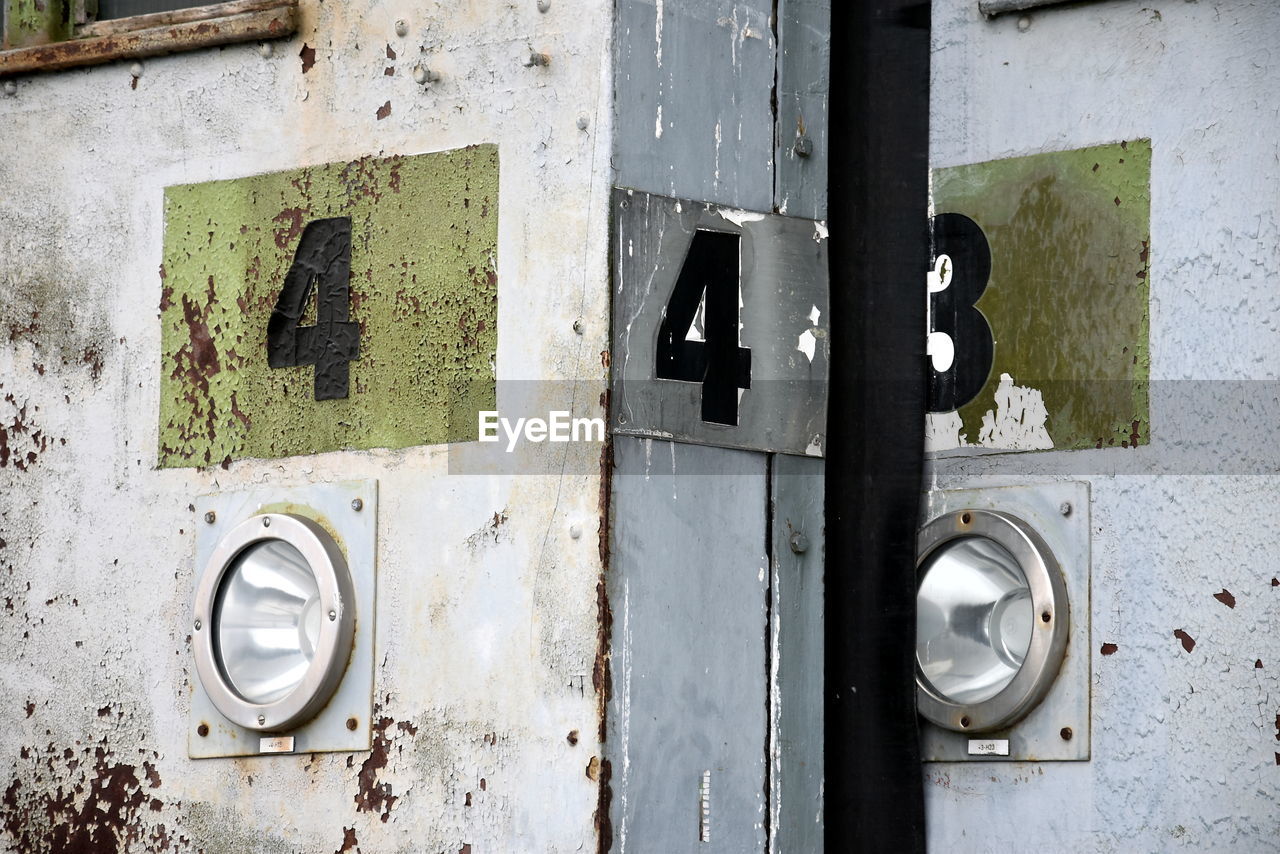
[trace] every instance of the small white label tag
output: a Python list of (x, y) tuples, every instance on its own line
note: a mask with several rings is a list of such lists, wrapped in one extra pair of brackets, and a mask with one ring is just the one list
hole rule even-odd
[(266, 737), (260, 738), (260, 744), (259, 749), (260, 753), (290, 753), (294, 752), (294, 737), (290, 736), (282, 737)]
[(985, 740), (969, 739), (968, 744), (968, 754), (979, 756), (1009, 756), (1009, 743), (1007, 739), (991, 739)]

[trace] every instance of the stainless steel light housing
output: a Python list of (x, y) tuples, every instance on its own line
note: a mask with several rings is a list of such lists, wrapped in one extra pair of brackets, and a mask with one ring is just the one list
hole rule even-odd
[(284, 513), (262, 513), (248, 518), (231, 528), (214, 547), (199, 581), (195, 597), (193, 645), (196, 669), (202, 686), (218, 712), (235, 724), (250, 730), (280, 732), (306, 723), (326, 705), (341, 681), (351, 655), (355, 622), (355, 600), (351, 575), (341, 549), (326, 530), (310, 518)]
[(1059, 671), (1066, 650), (1070, 617), (1066, 588), (1059, 563), (1039, 533), (1019, 517), (1000, 511), (971, 508), (946, 513), (925, 525), (920, 531), (917, 564), (917, 690), (919, 712), (929, 721), (952, 731), (978, 733), (1007, 727), (1022, 718), (1045, 697)]

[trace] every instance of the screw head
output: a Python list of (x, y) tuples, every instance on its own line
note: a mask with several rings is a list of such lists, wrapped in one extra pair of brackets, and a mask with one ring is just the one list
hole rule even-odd
[(583, 131), (587, 130), (589, 123), (589, 118), (587, 114), (584, 113), (579, 115), (576, 121), (576, 125), (579, 130)]
[(584, 332), (585, 327), (582, 319), (575, 319), (572, 325), (573, 331), (577, 334), (581, 336)]
[(197, 726), (197, 732), (198, 736), (202, 737), (206, 737), (209, 732), (209, 728), (207, 724), (202, 723)]
[(363, 502), (361, 498), (356, 498), (352, 500), (351, 505), (353, 511), (360, 512), (363, 508)]
[(1073, 736), (1073, 732), (1072, 728), (1068, 727), (1063, 727), (1060, 731), (1060, 737), (1065, 741), (1070, 741)]
[(204, 521), (209, 524), (213, 524), (216, 520), (216, 513), (211, 510), (204, 513)]
[(139, 78), (143, 75), (143, 68), (142, 64), (138, 62), (134, 62), (130, 67), (129, 72), (132, 77)]
[(571, 539), (579, 539), (582, 534), (582, 530), (581, 526), (577, 524), (573, 524), (570, 528), (569, 532)]
[(271, 523), (271, 520), (269, 516), (263, 516), (263, 527), (269, 527)]
[(789, 539), (789, 545), (792, 552), (796, 554), (802, 554), (806, 552), (809, 546), (807, 538), (802, 532), (793, 532)]
[(349, 717), (346, 722), (346, 728), (352, 731), (356, 730), (358, 726), (358, 720), (354, 717)]
[(199, 631), (202, 627), (202, 622), (198, 619), (194, 621), (194, 626), (195, 630)]
[(328, 617), (330, 621), (335, 621), (337, 615), (335, 610), (330, 610), (328, 613)]
[(1060, 514), (1065, 517), (1070, 516), (1073, 510), (1071, 503), (1065, 501), (1060, 504), (1059, 509)]
[(537, 8), (540, 13), (546, 13), (550, 8), (551, 4), (550, 0), (538, 0), (537, 4)]
[(266, 719), (265, 716), (261, 714), (257, 716), (257, 722), (261, 725), (265, 724)]
[(1030, 28), (1032, 22), (1030, 17), (1024, 15), (1019, 18), (1017, 22), (1017, 30), (1025, 32)]
[(406, 36), (408, 32), (408, 24), (402, 19), (396, 21), (394, 26), (396, 35), (400, 37)]
[(806, 135), (799, 135), (796, 140), (793, 149), (795, 153), (798, 157), (806, 158), (812, 155), (813, 151), (813, 143), (810, 137)]

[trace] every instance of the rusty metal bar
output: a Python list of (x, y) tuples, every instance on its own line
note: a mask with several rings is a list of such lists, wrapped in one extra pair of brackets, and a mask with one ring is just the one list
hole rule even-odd
[(239, 0), (235, 2), (95, 23), (81, 28), (81, 37), (57, 43), (18, 48), (0, 52), (0, 77), (98, 64), (128, 58), (140, 58), (240, 42), (282, 38), (293, 34), (297, 26), (297, 0)]

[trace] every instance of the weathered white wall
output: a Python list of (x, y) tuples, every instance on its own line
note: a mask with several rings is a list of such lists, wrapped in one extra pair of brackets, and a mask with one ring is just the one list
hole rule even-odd
[[(1093, 759), (1086, 763), (933, 764), (925, 766), (929, 845), (939, 851), (1071, 850), (1097, 852), (1274, 850), (1280, 789), (1280, 639), (1275, 631), (1280, 591), (1274, 584), (1280, 518), (1275, 467), (1256, 464), (1274, 433), (1256, 410), (1206, 411), (1173, 426), (1184, 408), (1227, 381), (1275, 381), (1280, 368), (1276, 337), (1280, 178), (1280, 101), (1280, 5), (1242, 0), (1090, 3), (982, 20), (975, 0), (934, 0), (931, 161), (937, 167), (1150, 136), (1153, 147), (1151, 225), (1151, 376), (1155, 381), (1148, 448), (1040, 454), (950, 459), (932, 465), (939, 488), (1034, 480), (1014, 473), (1033, 465), (1091, 481), (1093, 498), (1092, 636)], [(1241, 433), (1188, 450), (1174, 446), (1204, 415), (1243, 426)], [(1248, 403), (1274, 402), (1274, 384), (1250, 382), (1231, 387)], [(1109, 474), (1136, 465), (1172, 471), (1158, 476)], [(1172, 633), (1179, 628), (1196, 641), (1190, 652)], [(1212, 598), (1224, 589), (1233, 594), (1234, 608)]]
[[(608, 333), (606, 246), (610, 103), (609, 4), (511, 2), (303, 1), (300, 32), (265, 56), (252, 44), (145, 61), (135, 89), (128, 62), (17, 80), (17, 94), (0, 98), (0, 421), (11, 456), (0, 469), (0, 785), (0, 847), (17, 847), (24, 834), (45, 851), (52, 823), (74, 828), (67, 850), (518, 852), (595, 850), (597, 787), (586, 771), (598, 747), (599, 711), (591, 679), (597, 648), (599, 482), (580, 467), (562, 476), (449, 477), (444, 447), (232, 463), (229, 469), (156, 471), (162, 190), (166, 185), (240, 176), (371, 155), (410, 154), (494, 141), (501, 147), (498, 378), (577, 380), (590, 415), (598, 414)], [(186, 757), (188, 692), (193, 673), (187, 636), (193, 583), (194, 495), (252, 484), (291, 484), (374, 477), (380, 484), (375, 722), (382, 719), (373, 753), (192, 761)], [(411, 77), (420, 58), (443, 78), (424, 92)], [(532, 49), (552, 56), (550, 67), (522, 67)], [(304, 43), (315, 49), (315, 65), (304, 75), (299, 53)]]

